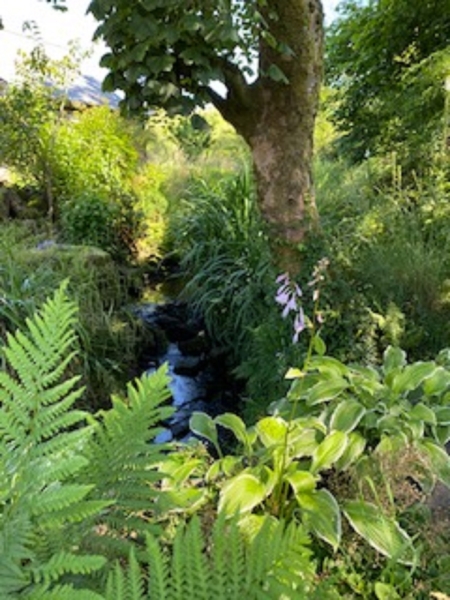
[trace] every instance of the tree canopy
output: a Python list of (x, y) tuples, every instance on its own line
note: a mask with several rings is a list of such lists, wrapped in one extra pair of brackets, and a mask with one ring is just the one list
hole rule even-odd
[(450, 0), (422, 0), (418, 3), (407, 0), (370, 0), (364, 3), (356, 0), (345, 0), (340, 7), (340, 16), (330, 28), (327, 49), (327, 82), (339, 90), (339, 103), (334, 117), (343, 135), (343, 147), (354, 160), (360, 160), (368, 154), (396, 149), (408, 138), (410, 147), (408, 151), (420, 155), (442, 122), (445, 99), (444, 81), (450, 74)]

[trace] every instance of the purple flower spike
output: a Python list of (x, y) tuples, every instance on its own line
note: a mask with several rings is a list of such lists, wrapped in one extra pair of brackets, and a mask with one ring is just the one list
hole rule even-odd
[(300, 333), (304, 330), (306, 326), (304, 312), (302, 307), (300, 307), (298, 312), (294, 320), (294, 331), (293, 342), (297, 344)]

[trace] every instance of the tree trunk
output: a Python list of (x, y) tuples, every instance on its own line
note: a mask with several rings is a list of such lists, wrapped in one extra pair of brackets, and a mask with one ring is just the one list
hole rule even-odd
[[(259, 78), (253, 85), (236, 84), (236, 78), (230, 77), (228, 89), (232, 91), (225, 102), (216, 104), (223, 115), (245, 139), (252, 150), (260, 209), (270, 228), (279, 266), (293, 273), (299, 270), (297, 247), (318, 221), (312, 176), (313, 142), (314, 126), (318, 105), (323, 63), (323, 13), (321, 0), (269, 0), (262, 11), (272, 39), (283, 45), (284, 52), (261, 40), (259, 52)], [(285, 76), (284, 80), (278, 78), (281, 74)]]
[(301, 110), (282, 106), (293, 101), (286, 92), (285, 97), (272, 101), (272, 96), (268, 94), (264, 114), (252, 136), (248, 140), (252, 151), (259, 203), (262, 216), (268, 224), (275, 251), (280, 266), (291, 272), (298, 270), (292, 262), (298, 259), (298, 245), (302, 243), (306, 234), (317, 225), (318, 217), (316, 208), (312, 176), (313, 132), (316, 100), (312, 98), (303, 99)]

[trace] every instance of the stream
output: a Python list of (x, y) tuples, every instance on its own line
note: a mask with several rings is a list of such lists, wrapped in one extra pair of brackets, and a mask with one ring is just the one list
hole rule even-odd
[(163, 424), (164, 430), (155, 440), (160, 443), (174, 440), (187, 441), (192, 435), (189, 428), (189, 420), (193, 412), (198, 411), (204, 412), (213, 417), (225, 412), (237, 412), (239, 405), (239, 391), (236, 383), (227, 368), (228, 358), (225, 350), (213, 347), (206, 334), (201, 320), (193, 318), (186, 303), (176, 300), (160, 297), (155, 301), (141, 304), (136, 310), (137, 315), (147, 324), (151, 333), (152, 341), (144, 355), (142, 367), (147, 374), (153, 373), (164, 363), (168, 362), (168, 371), (171, 381), (169, 386), (172, 393), (172, 404), (176, 411), (169, 421)]

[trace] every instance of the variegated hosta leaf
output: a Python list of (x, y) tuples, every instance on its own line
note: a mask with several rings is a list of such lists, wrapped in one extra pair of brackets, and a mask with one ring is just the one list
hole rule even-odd
[(239, 513), (249, 512), (266, 498), (267, 494), (266, 486), (254, 475), (248, 472), (244, 472), (229, 480), (223, 487), (221, 491), (218, 508), (219, 512), (224, 511), (230, 516)]
[(337, 462), (344, 452), (348, 443), (348, 438), (347, 434), (341, 431), (334, 431), (327, 436), (320, 444), (313, 453), (311, 471), (314, 474), (330, 468)]
[(312, 531), (319, 537), (331, 545), (336, 550), (340, 543), (342, 533), (341, 520), (341, 514), (338, 503), (332, 494), (326, 488), (309, 492), (303, 492), (296, 495), (297, 500), (304, 513), (304, 520)]
[(365, 407), (357, 401), (352, 399), (348, 399), (339, 403), (332, 415), (330, 422), (330, 429), (342, 431), (348, 433), (355, 429), (366, 412)]
[(367, 502), (360, 500), (349, 501), (344, 503), (343, 508), (344, 513), (354, 530), (360, 535), (374, 548), (382, 554), (400, 562), (406, 564), (413, 564), (415, 557), (415, 552), (412, 541), (408, 534), (403, 530), (395, 520), (385, 515), (379, 507)]

